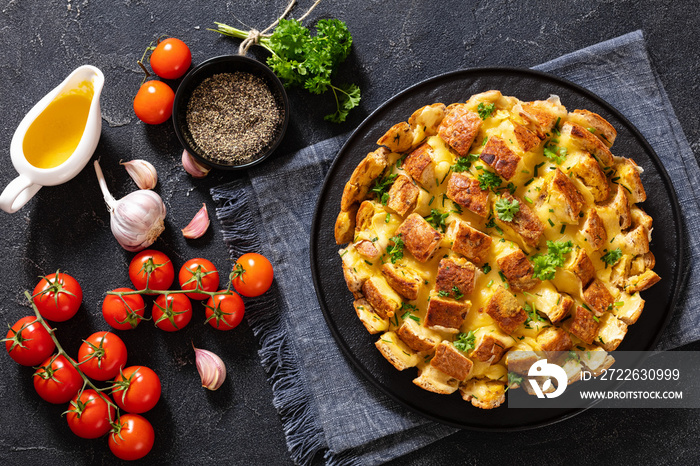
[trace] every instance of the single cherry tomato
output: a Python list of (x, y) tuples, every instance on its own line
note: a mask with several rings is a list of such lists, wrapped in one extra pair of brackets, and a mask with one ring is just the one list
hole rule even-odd
[(78, 358), (82, 372), (87, 376), (95, 380), (102, 381), (114, 378), (119, 374), (119, 370), (126, 364), (127, 356), (127, 350), (123, 341), (116, 334), (109, 332), (102, 331), (94, 333), (87, 338), (79, 349)]
[(123, 460), (136, 460), (142, 458), (149, 453), (153, 446), (155, 438), (153, 426), (147, 420), (138, 414), (124, 414), (116, 422), (108, 438), (108, 444), (110, 449), (114, 455)]
[(159, 42), (151, 54), (150, 59), (150, 64), (155, 74), (164, 79), (177, 79), (185, 74), (191, 64), (191, 52), (187, 45), (182, 41), (176, 38), (169, 38)]
[[(213, 296), (206, 302), (205, 307), (206, 321), (216, 329), (225, 331), (233, 329), (241, 323), (244, 315), (244, 302), (238, 294), (229, 291), (228, 294), (217, 294)], [(220, 290), (221, 293), (225, 293), (227, 290)]]
[(56, 404), (66, 403), (76, 396), (83, 384), (83, 380), (79, 373), (68, 361), (63, 355), (56, 354), (48, 358), (37, 370), (33, 376), (33, 384), (37, 392), (41, 398), (48, 402)]
[(129, 266), (129, 277), (137, 291), (146, 289), (147, 285), (150, 290), (168, 290), (174, 281), (174, 268), (169, 258), (163, 253), (159, 251), (149, 249), (140, 252), (133, 257)]
[[(206, 259), (201, 258), (189, 259), (181, 268), (178, 277), (180, 286), (182, 290), (192, 290), (197, 289), (210, 292), (216, 291), (219, 287), (219, 273), (213, 263)], [(196, 300), (204, 300), (210, 297), (206, 294), (193, 292), (185, 294), (190, 298)]]
[(160, 81), (151, 80), (145, 82), (140, 88), (135, 97), (133, 102), (133, 106), (136, 116), (145, 123), (154, 125), (163, 123), (169, 119), (172, 113), (174, 98), (174, 92), (168, 85)]
[(183, 294), (171, 294), (167, 295), (160, 295), (155, 301), (152, 310), (152, 317), (156, 326), (162, 330), (172, 332), (182, 329), (189, 323), (192, 317), (192, 306), (190, 300)]
[[(127, 330), (135, 328), (143, 317), (145, 310), (145, 304), (143, 298), (138, 294), (131, 294), (119, 295), (107, 294), (102, 305), (102, 312), (106, 322), (112, 327), (119, 330)], [(119, 288), (112, 291), (115, 292), (134, 292), (129, 288)]]
[(33, 300), (42, 317), (48, 320), (56, 322), (62, 322), (68, 320), (76, 314), (82, 302), (83, 294), (81, 287), (75, 279), (66, 273), (58, 272), (43, 277), (36, 286), (33, 292)]
[[(111, 422), (115, 421), (115, 415), (116, 411), (114, 406), (110, 405), (94, 390), (90, 389), (86, 389), (72, 399), (70, 404), (70, 408), (67, 412), (66, 417), (69, 427), (73, 433), (82, 438), (91, 439), (97, 438), (109, 432), (111, 427)], [(108, 396), (103, 393), (101, 395), (106, 398), (111, 400)]]
[(114, 399), (119, 408), (127, 412), (140, 414), (150, 410), (155, 406), (159, 399), (161, 394), (161, 383), (157, 374), (150, 368), (143, 366), (132, 366), (122, 370), (120, 374), (114, 380), (114, 387), (111, 393)]
[(8, 353), (13, 360), (18, 363), (25, 366), (36, 366), (46, 360), (55, 351), (55, 344), (49, 333), (43, 325), (39, 322), (35, 316), (29, 316), (19, 319), (8, 331), (5, 341), (5, 346)]
[(236, 290), (242, 295), (248, 297), (254, 297), (259, 296), (267, 291), (270, 287), (274, 277), (273, 268), (269, 260), (260, 254), (254, 253), (248, 253), (243, 255), (237, 260), (231, 275), (232, 284)]

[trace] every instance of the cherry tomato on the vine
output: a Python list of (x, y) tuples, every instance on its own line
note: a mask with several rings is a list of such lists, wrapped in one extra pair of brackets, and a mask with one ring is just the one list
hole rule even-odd
[(175, 38), (169, 38), (159, 42), (151, 54), (150, 59), (150, 64), (155, 74), (164, 79), (177, 79), (185, 74), (191, 64), (191, 52), (187, 45), (179, 39)]
[(20, 319), (9, 329), (5, 339), (5, 346), (8, 353), (13, 360), (18, 363), (25, 366), (35, 366), (40, 364), (54, 352), (55, 348), (55, 344), (49, 333), (35, 316), (28, 316)]
[[(195, 258), (187, 261), (180, 269), (178, 277), (180, 286), (182, 290), (192, 290), (197, 289), (212, 292), (216, 291), (219, 287), (219, 275), (218, 271), (212, 262), (206, 259), (200, 258)], [(185, 294), (190, 298), (196, 300), (204, 300), (210, 297), (208, 294), (192, 292)]]
[(230, 278), (234, 287), (241, 295), (248, 297), (256, 297), (261, 295), (269, 289), (272, 283), (274, 276), (273, 268), (269, 260), (260, 254), (254, 253), (246, 253), (237, 260)]
[(68, 403), (78, 392), (83, 384), (83, 380), (79, 373), (68, 361), (63, 355), (53, 355), (46, 360), (37, 370), (33, 376), (33, 384), (37, 392), (41, 398), (48, 402), (56, 404)]
[(161, 291), (169, 289), (173, 282), (174, 278), (174, 268), (169, 258), (163, 253), (159, 251), (149, 249), (140, 252), (134, 256), (129, 265), (129, 276), (134, 286), (138, 290), (146, 289), (146, 284), (150, 290), (159, 290)]
[(62, 322), (67, 320), (74, 316), (78, 310), (81, 304), (83, 296), (82, 288), (76, 280), (68, 274), (61, 272), (57, 272), (41, 278), (41, 280), (36, 286), (33, 292), (33, 300), (42, 317), (48, 320), (56, 322)]
[(172, 113), (173, 104), (175, 95), (172, 89), (166, 84), (160, 81), (150, 80), (142, 84), (133, 101), (133, 106), (136, 116), (145, 123), (155, 125), (163, 123), (169, 119)]
[(138, 414), (124, 414), (116, 422), (108, 438), (108, 444), (110, 449), (114, 455), (123, 460), (136, 460), (142, 458), (149, 453), (153, 446), (155, 437), (153, 428), (149, 421)]
[(98, 381), (103, 381), (114, 378), (119, 374), (119, 370), (124, 367), (127, 359), (127, 350), (123, 340), (113, 333), (101, 331), (94, 333), (87, 338), (79, 349), (78, 358), (82, 372), (87, 376)]
[(161, 393), (161, 383), (157, 374), (150, 368), (143, 366), (132, 366), (122, 370), (122, 371), (114, 380), (114, 387), (111, 392), (114, 399), (119, 408), (130, 413), (143, 413), (153, 408), (159, 400)]
[[(205, 307), (206, 321), (213, 327), (219, 330), (225, 331), (230, 330), (238, 326), (243, 319), (245, 307), (243, 301), (239, 295), (230, 291), (228, 294), (218, 294), (213, 296), (206, 302)], [(227, 290), (219, 290), (223, 293)]]
[(190, 300), (183, 294), (171, 294), (167, 295), (160, 295), (155, 301), (152, 310), (152, 317), (156, 326), (162, 330), (172, 332), (182, 329), (189, 323), (192, 317), (192, 306)]
[[(91, 439), (97, 438), (109, 432), (111, 428), (111, 422), (115, 421), (115, 408), (107, 403), (95, 390), (87, 389), (71, 400), (70, 407), (66, 414), (66, 417), (69, 427), (73, 433), (82, 438)], [(108, 396), (103, 393), (101, 395), (108, 399)]]
[[(143, 298), (138, 294), (115, 295), (111, 294), (107, 294), (102, 305), (102, 312), (106, 322), (112, 327), (119, 330), (128, 330), (136, 327), (144, 315), (145, 309), (145, 304)], [(112, 291), (115, 292), (134, 292), (129, 288), (119, 288)]]

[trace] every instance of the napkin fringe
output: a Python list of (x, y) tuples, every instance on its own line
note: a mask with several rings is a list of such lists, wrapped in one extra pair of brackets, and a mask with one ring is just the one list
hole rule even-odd
[[(273, 389), (273, 405), (279, 413), (285, 434), (287, 446), (294, 464), (310, 464), (319, 452), (327, 449), (325, 435), (316, 421), (310, 397), (303, 382), (304, 376), (297, 363), (280, 317), (276, 286), (273, 282), (273, 287), (265, 295), (246, 302), (246, 319), (260, 345), (258, 353)], [(237, 180), (211, 190), (212, 199), (220, 205), (216, 210), (216, 214), (221, 224), (221, 230), (231, 258), (236, 258), (245, 253), (262, 250), (261, 233), (258, 229), (258, 208), (250, 191), (251, 187), (247, 180)]]

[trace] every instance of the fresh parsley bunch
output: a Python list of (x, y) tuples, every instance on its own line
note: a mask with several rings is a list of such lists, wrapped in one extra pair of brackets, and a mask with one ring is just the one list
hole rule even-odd
[[(361, 95), (359, 87), (354, 84), (336, 86), (330, 81), (338, 66), (348, 57), (352, 43), (352, 37), (345, 23), (337, 19), (320, 19), (316, 26), (316, 35), (311, 35), (310, 30), (303, 26), (300, 21), (293, 19), (281, 19), (271, 35), (262, 35), (257, 43), (273, 54), (267, 59), (267, 63), (277, 76), (281, 78), (286, 86), (300, 86), (314, 94), (322, 94), (330, 90), (334, 93), (337, 108), (336, 112), (325, 116), (326, 120), (338, 123), (345, 121), (350, 110), (360, 104)], [(244, 39), (248, 37), (249, 32), (216, 22), (217, 27), (215, 31), (228, 36)]]

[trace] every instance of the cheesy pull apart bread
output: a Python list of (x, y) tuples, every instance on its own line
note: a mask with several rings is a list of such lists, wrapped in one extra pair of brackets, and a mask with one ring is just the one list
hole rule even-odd
[(378, 140), (378, 147), (361, 161), (345, 185), (335, 231), (344, 274), (360, 322), (376, 337), (376, 348), (397, 370), (418, 370), (413, 383), (436, 394), (458, 393), (477, 408), (492, 409), (504, 403), (509, 369), (527, 371), (532, 362), (552, 351), (586, 352), (587, 357), (567, 359), (565, 368), (575, 382), (582, 367), (597, 373), (610, 366), (614, 360), (607, 352), (615, 350), (645, 308), (640, 293), (661, 279), (654, 271), (654, 257), (649, 248), (653, 219), (637, 205), (647, 198), (636, 162), (611, 152), (617, 131), (601, 116), (586, 110), (568, 111), (556, 96), (528, 103), (494, 90), (475, 95), (464, 103), (432, 104), (419, 109), (405, 122), (397, 123)]

